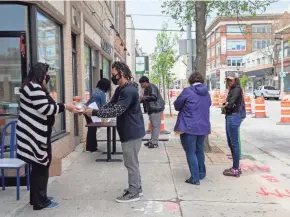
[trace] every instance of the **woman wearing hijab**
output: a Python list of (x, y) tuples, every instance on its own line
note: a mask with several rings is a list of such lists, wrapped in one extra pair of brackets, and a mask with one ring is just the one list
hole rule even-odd
[(20, 90), (20, 111), (16, 129), (17, 147), (17, 157), (30, 164), (32, 168), (31, 173), (31, 177), (30, 204), (33, 205), (33, 210), (40, 210), (46, 208), (54, 208), (58, 206), (58, 204), (52, 201), (53, 197), (47, 197), (47, 187), (49, 175), (49, 169), (52, 157), (51, 146), (51, 137), (52, 127), (55, 121), (55, 115), (64, 111), (77, 112), (73, 104), (56, 103), (49, 94), (45, 86), (46, 86), (50, 79), (48, 72), (49, 65), (42, 63), (36, 63), (31, 69)]

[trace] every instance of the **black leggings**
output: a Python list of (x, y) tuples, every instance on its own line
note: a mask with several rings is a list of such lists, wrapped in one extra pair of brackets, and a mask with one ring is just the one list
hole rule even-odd
[[(86, 143), (86, 151), (90, 151), (92, 152), (97, 151), (97, 147), (98, 147), (96, 135), (97, 131), (97, 127), (88, 127)], [(85, 116), (87, 124), (91, 123), (92, 121), (91, 117)]]
[(47, 166), (35, 163), (32, 163), (31, 166), (32, 167), (30, 181), (30, 204), (33, 205), (33, 209), (35, 210), (39, 210), (44, 208), (50, 205), (51, 201), (48, 200), (47, 195), (47, 188), (49, 176), (49, 169), (52, 158), (52, 153), (50, 137), (51, 133), (51, 129), (49, 126), (48, 133), (49, 135), (47, 143), (48, 148), (47, 150), (49, 162)]

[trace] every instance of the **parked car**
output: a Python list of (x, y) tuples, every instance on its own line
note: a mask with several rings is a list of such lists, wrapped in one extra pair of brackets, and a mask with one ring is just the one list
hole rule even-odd
[(260, 86), (256, 89), (255, 89), (253, 94), (254, 96), (254, 98), (261, 97), (263, 97), (265, 99), (273, 98), (277, 100), (279, 100), (280, 94), (280, 90), (277, 90), (275, 87), (271, 86)]

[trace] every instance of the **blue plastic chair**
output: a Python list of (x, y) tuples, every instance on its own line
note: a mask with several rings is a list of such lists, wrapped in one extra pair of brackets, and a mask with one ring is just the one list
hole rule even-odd
[[(12, 121), (5, 125), (2, 132), (2, 137), (0, 165), (1, 172), (2, 186), (2, 190), (5, 190), (5, 177), (4, 170), (7, 169), (15, 169), (16, 171), (17, 192), (16, 199), (19, 200), (20, 198), (20, 169), (25, 166), (25, 171), (27, 182), (27, 189), (29, 192), (30, 188), (30, 165), (23, 161), (19, 159), (15, 158), (15, 153), (16, 143), (15, 138), (16, 134), (16, 125), (17, 121)], [(9, 143), (10, 151), (10, 158), (4, 158), (5, 140), (6, 134), (9, 128), (10, 126), (10, 145)]]

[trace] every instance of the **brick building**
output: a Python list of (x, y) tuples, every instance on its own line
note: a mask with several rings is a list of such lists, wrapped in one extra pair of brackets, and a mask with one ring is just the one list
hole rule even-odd
[(286, 24), (288, 21), (290, 16), (287, 12), (283, 14), (267, 14), (245, 17), (239, 19), (224, 17), (219, 17), (212, 21), (206, 28), (207, 40), (207, 77), (210, 81), (211, 89), (216, 89), (225, 90), (224, 78), (225, 79), (226, 74), (235, 72), (242, 73), (242, 57), (247, 54), (267, 47), (273, 44), (275, 36), (274, 35), (275, 30)]
[[(71, 102), (74, 95), (80, 95), (85, 101), (89, 96), (91, 91), (96, 85), (100, 78), (110, 78), (110, 69), (112, 61), (118, 57), (125, 62), (125, 52), (121, 45), (120, 41), (125, 40), (125, 1), (17, 1), (0, 3), (0, 17), (2, 21), (0, 27), (0, 113), (12, 112), (17, 113), (17, 106), (19, 99), (18, 90), (23, 80), (27, 75), (29, 67), (39, 61), (49, 63), (51, 79), (48, 89), (57, 102)], [(52, 137), (53, 157), (61, 159), (74, 149), (77, 144), (83, 140), (86, 131), (84, 118), (65, 113), (56, 116), (56, 121)], [(4, 118), (0, 125), (1, 129), (9, 120)], [(112, 29), (112, 25), (117, 27), (120, 37)], [(4, 105), (5, 101), (9, 106)]]
[[(281, 28), (276, 31), (276, 38), (278, 41), (277, 45), (276, 43), (277, 57), (277, 70), (276, 70), (278, 73), (282, 71), (286, 73), (285, 77), (281, 78), (281, 84), (280, 88), (282, 92), (287, 95), (290, 95), (290, 24), (286, 26)], [(283, 59), (283, 69), (281, 69), (281, 59)], [(281, 41), (283, 41), (283, 47), (281, 50)], [(282, 49), (283, 51), (283, 57), (282, 54)]]

